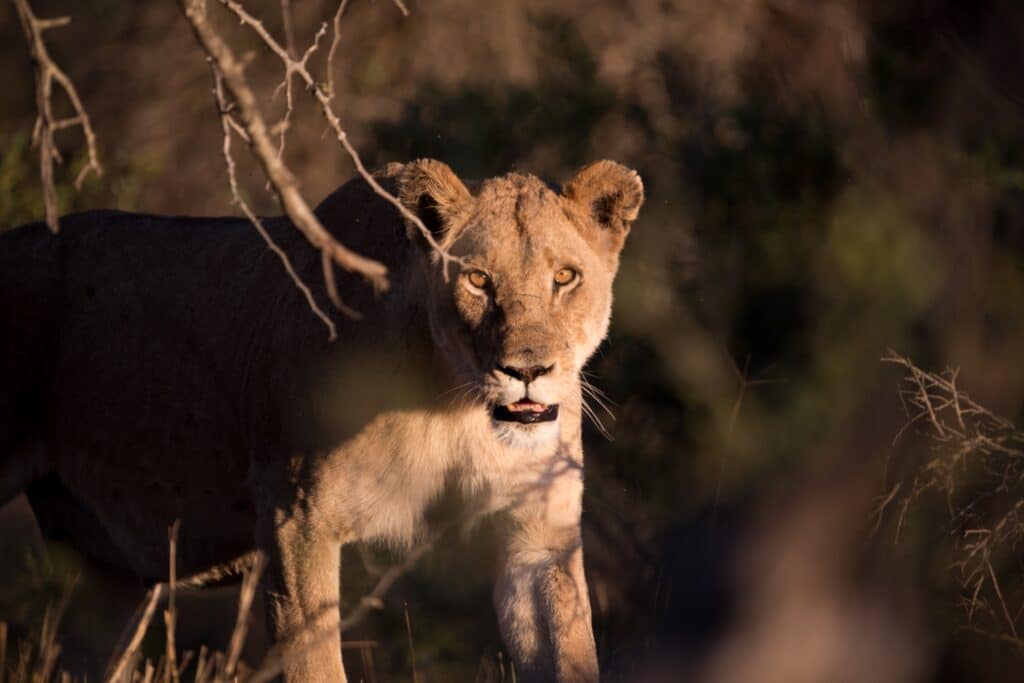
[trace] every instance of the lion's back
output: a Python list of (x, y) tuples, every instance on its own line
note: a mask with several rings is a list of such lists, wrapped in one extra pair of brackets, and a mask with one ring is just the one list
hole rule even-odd
[(330, 196), (316, 211), (324, 223), (347, 247), (387, 264), (394, 285), (384, 298), (356, 275), (337, 269), (338, 284), (347, 303), (367, 315), (357, 323), (333, 311), (323, 291), (320, 256), (285, 218), (267, 218), (263, 223), (338, 326), (340, 340), (332, 346), (322, 324), (251, 224), (243, 218), (191, 218), (97, 211), (63, 217), (57, 236), (39, 222), (0, 236), (0, 486), (11, 470), (14, 441), (30, 438), (45, 443), (59, 482), (98, 516), (126, 562), (140, 575), (157, 576), (166, 565), (166, 525), (182, 518), (181, 566), (229, 558), (211, 556), (243, 550), (251, 540), (254, 501), (247, 485), (255, 452), (270, 452), (292, 437), (292, 412), (305, 419), (309, 407), (288, 399), (301, 394), (302, 373), (335, 350), (365, 343), (380, 349), (396, 321), (408, 318), (406, 269), (412, 251), (399, 215), (361, 180), (352, 180)]
[[(255, 291), (267, 279), (260, 272), (267, 251), (246, 221), (235, 219), (186, 219), (103, 211), (65, 216), (56, 236), (40, 223), (18, 228), (0, 237), (0, 438), (0, 462), (18, 456), (20, 442), (45, 442), (58, 479), (102, 519), (114, 538), (133, 540), (120, 551), (138, 573), (149, 576), (163, 569), (167, 522), (179, 517), (215, 545), (237, 551), (248, 540), (245, 448), (238, 419), (245, 375), (245, 353), (259, 309), (248, 297), (273, 299), (273, 288)], [(145, 511), (132, 503), (143, 498)]]
[[(0, 363), (9, 386), (24, 394), (53, 390), (55, 374), (70, 364), (85, 369), (114, 347), (125, 354), (115, 366), (136, 362), (155, 338), (173, 331), (183, 335), (191, 330), (205, 329), (203, 347), (215, 342), (223, 315), (214, 315), (213, 307), (231, 294), (226, 285), (234, 274), (243, 281), (252, 263), (239, 267), (247, 256), (256, 256), (253, 241), (244, 236), (245, 223), (236, 219), (190, 219), (161, 217), (113, 211), (95, 211), (62, 217), (60, 233), (52, 234), (42, 222), (22, 226), (0, 236)], [(34, 401), (17, 401), (25, 408)]]

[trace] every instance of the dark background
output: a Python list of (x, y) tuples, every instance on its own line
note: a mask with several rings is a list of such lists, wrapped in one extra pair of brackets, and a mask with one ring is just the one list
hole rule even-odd
[[(961, 383), (978, 402), (1020, 424), (1024, 393), (1024, 8), (1014, 0), (942, 1), (771, 0), (419, 1), (405, 19), (390, 2), (354, 0), (346, 13), (336, 70), (338, 111), (359, 149), (372, 164), (430, 156), (446, 161), (463, 177), (480, 178), (518, 168), (561, 183), (590, 159), (613, 158), (639, 170), (649, 195), (624, 254), (611, 335), (588, 369), (615, 404), (610, 441), (588, 427), (585, 541), (600, 658), (610, 681), (1008, 681), (1020, 678), (1020, 558), (1011, 546), (996, 565), (1009, 615), (968, 614), (957, 559), (959, 534), (944, 496), (926, 496), (909, 508), (897, 540), (895, 515), (872, 516), (881, 498), (930, 452), (915, 430), (893, 443), (906, 418), (897, 393), (903, 373), (879, 359), (892, 347), (928, 369), (959, 366)], [(34, 1), (38, 16), (73, 15), (72, 25), (46, 33), (52, 54), (75, 81), (97, 130), (105, 175), (75, 194), (69, 186), (85, 150), (73, 131), (58, 136), (67, 161), (58, 171), (63, 211), (100, 207), (178, 214), (232, 213), (206, 64), (174, 2)], [(490, 604), (491, 551), (486, 526), (451, 537), (385, 598), (385, 607), (353, 635), (378, 641), (372, 653), (377, 677), (402, 680), (412, 672), (404, 613), (408, 609), (419, 681), (500, 680), (498, 637)], [(96, 573), (61, 543), (50, 544), (43, 564), (27, 532), (4, 531), (0, 612), (16, 636), (31, 638), (67, 574), (81, 574), (64, 630), (69, 652), (85, 651), (127, 618), (107, 596), (123, 583)], [(34, 108), (32, 70), (13, 6), (1, 3), (0, 19), (0, 231), (43, 215), (31, 139)], [(313, 106), (302, 97), (285, 156), (314, 203), (353, 174)], [(223, 591), (181, 617), (182, 643), (224, 649), (217, 620), (230, 624), (233, 596)], [(281, 71), (248, 35), (211, 6), (236, 48), (258, 50), (249, 72), (271, 119), (284, 104), (271, 96)], [(278, 212), (245, 148), (236, 144), (247, 196), (264, 213)], [(300, 46), (335, 9), (320, 0), (294, 4)], [(353, 601), (372, 580), (355, 549), (346, 550), (346, 596)], [(278, 4), (252, 0), (245, 5), (280, 31)], [(369, 676), (357, 654), (349, 663), (350, 678)], [(15, 506), (4, 515), (26, 522)]]

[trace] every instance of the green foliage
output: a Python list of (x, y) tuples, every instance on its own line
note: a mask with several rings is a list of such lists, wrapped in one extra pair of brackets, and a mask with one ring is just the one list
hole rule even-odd
[[(74, 180), (87, 161), (86, 150), (73, 143), (64, 152), (66, 163), (54, 165), (59, 214), (101, 207), (135, 210), (143, 207), (147, 183), (159, 172), (160, 164), (142, 154), (126, 160), (116, 160), (108, 165), (103, 179), (89, 173), (79, 190), (74, 187)], [(0, 232), (27, 223), (44, 219), (43, 195), (40, 177), (38, 152), (31, 143), (31, 135), (29, 129), (20, 129), (8, 135), (0, 134)]]
[(37, 219), (43, 214), (42, 190), (38, 183), (38, 157), (31, 153), (29, 131), (21, 130), (11, 135), (0, 138), (0, 231)]

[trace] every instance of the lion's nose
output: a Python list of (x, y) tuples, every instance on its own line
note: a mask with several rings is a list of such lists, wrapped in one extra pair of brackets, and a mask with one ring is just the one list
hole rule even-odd
[(550, 373), (554, 366), (553, 365), (543, 366), (538, 365), (529, 367), (498, 366), (499, 371), (514, 378), (522, 381), (527, 384), (533, 381), (538, 377)]

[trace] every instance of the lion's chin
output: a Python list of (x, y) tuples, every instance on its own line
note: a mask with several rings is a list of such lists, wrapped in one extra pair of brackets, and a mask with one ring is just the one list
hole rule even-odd
[(532, 449), (546, 446), (557, 440), (559, 435), (559, 429), (556, 410), (556, 417), (545, 421), (526, 422), (516, 421), (503, 421), (492, 417), (492, 426), (499, 441), (508, 446), (519, 449)]

